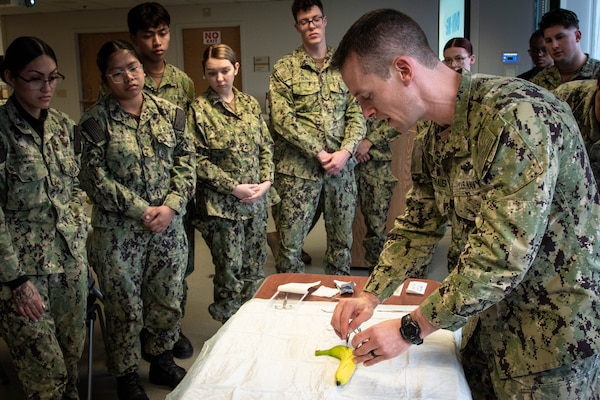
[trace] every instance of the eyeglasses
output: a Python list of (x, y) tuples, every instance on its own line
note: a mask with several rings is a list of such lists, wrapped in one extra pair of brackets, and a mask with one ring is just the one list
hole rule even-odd
[(297, 21), (297, 25), (304, 29), (308, 28), (309, 24), (312, 23), (316, 28), (320, 27), (323, 23), (325, 17), (323, 16), (315, 16), (315, 17), (308, 19), (304, 19)]
[(530, 55), (534, 55), (543, 54), (541, 55), (547, 54), (547, 50), (546, 47), (541, 47), (537, 48), (530, 48), (528, 51)]
[(130, 74), (135, 76), (139, 71), (141, 64), (137, 64), (129, 67), (125, 70), (121, 70), (117, 72), (110, 74), (106, 74), (106, 76), (110, 78), (112, 82), (116, 84), (123, 83), (128, 75)]
[(464, 62), (468, 57), (457, 56), (453, 58), (445, 58), (441, 61), (445, 64), (448, 65), (452, 65), (453, 63), (460, 64)]
[(32, 90), (41, 90), (47, 83), (50, 88), (54, 88), (65, 79), (64, 75), (60, 74), (61, 73), (57, 73), (48, 77), (48, 79), (44, 79), (40, 77), (30, 78), (32, 79), (26, 79), (20, 75), (16, 75), (21, 79), (27, 83)]

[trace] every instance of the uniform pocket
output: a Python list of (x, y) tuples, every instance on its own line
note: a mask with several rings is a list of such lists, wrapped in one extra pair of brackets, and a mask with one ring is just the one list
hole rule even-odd
[(7, 161), (6, 170), (7, 170), (8, 192), (6, 208), (10, 210), (27, 210), (41, 207), (49, 202), (46, 190), (46, 178), (49, 174), (42, 158), (38, 156), (24, 158), (21, 157)]

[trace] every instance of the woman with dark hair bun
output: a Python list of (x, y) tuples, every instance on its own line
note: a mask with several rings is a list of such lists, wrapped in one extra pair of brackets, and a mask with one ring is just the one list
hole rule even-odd
[(12, 95), (0, 109), (0, 260), (0, 334), (6, 342), (27, 399), (79, 399), (77, 387), (79, 362), (85, 341), (85, 319), (88, 269), (85, 247), (87, 235), (87, 221), (83, 206), (83, 195), (78, 182), (80, 144), (74, 122), (65, 114), (49, 107), (55, 88), (65, 77), (58, 72), (56, 55), (49, 45), (36, 37), (19, 37), (8, 46), (0, 71), (1, 78), (12, 88)]
[(446, 43), (443, 50), (443, 63), (453, 69), (457, 71), (464, 69), (471, 72), (471, 66), (475, 61), (475, 56), (473, 53), (473, 48), (471, 42), (466, 38), (453, 38)]
[(97, 64), (103, 81), (110, 92), (83, 114), (80, 124), (83, 141), (81, 183), (93, 203), (92, 226), (88, 248), (90, 264), (97, 274), (104, 297), (104, 308), (107, 318), (107, 334), (105, 338), (109, 372), (117, 378), (117, 394), (119, 400), (148, 400), (147, 396), (139, 381), (138, 370), (141, 354), (140, 331), (146, 330), (144, 350), (150, 357), (149, 381), (154, 384), (175, 387), (186, 374), (186, 370), (175, 364), (172, 351), (179, 334), (178, 326), (182, 315), (181, 309), (183, 275), (187, 264), (188, 247), (182, 219), (195, 187), (195, 158), (191, 141), (187, 133), (185, 111), (168, 101), (144, 92), (144, 70), (139, 56), (129, 42), (111, 40), (103, 45), (97, 54)]

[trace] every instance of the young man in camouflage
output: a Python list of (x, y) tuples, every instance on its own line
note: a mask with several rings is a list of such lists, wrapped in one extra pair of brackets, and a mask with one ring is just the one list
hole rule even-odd
[(600, 199), (597, 187), (590, 180), (592, 173), (576, 123), (566, 104), (544, 89), (520, 79), (474, 74), (457, 74), (442, 64), (428, 44), (426, 36), (414, 20), (396, 10), (375, 10), (361, 17), (344, 36), (332, 60), (351, 91), (358, 99), (366, 117), (383, 118), (402, 133), (421, 120), (431, 120), (430, 129), (415, 139), (412, 166), (413, 186), (407, 197), (407, 211), (395, 221), (380, 259), (360, 296), (339, 302), (332, 317), (332, 326), (342, 339), (372, 316), (376, 305), (391, 295), (407, 277), (425, 277), (435, 247), (443, 235), (449, 221), (461, 254), (446, 280), (417, 309), (402, 317), (374, 325), (353, 337), (355, 360), (369, 366), (403, 353), (438, 329), (463, 329), (463, 349), (461, 359), (475, 399), (553, 398), (568, 399), (591, 399), (600, 397), (600, 284), (600, 235), (599, 231)]
[(356, 203), (356, 184), (354, 176), (355, 159), (353, 155), (359, 142), (364, 135), (364, 120), (355, 99), (350, 95), (338, 72), (330, 69), (330, 60), (334, 50), (326, 46), (325, 31), (327, 23), (320, 0), (295, 0), (292, 6), (292, 12), (296, 22), (295, 26), (302, 39), (302, 46), (278, 61), (270, 78), (271, 122), (275, 143), (276, 172), (274, 186), (281, 198), (281, 204), (273, 209), (273, 216), (281, 239), (276, 261), (276, 271), (281, 272), (304, 272), (304, 264), (300, 259), (303, 242), (309, 231), (316, 211), (320, 195), (324, 197), (324, 217), (327, 236), (327, 246), (324, 269), (327, 274), (349, 275), (352, 240), (352, 224), (354, 219)]
[[(160, 4), (156, 2), (146, 2), (133, 7), (128, 13), (127, 21), (132, 43), (136, 46), (140, 54), (146, 75), (144, 85), (145, 91), (158, 97), (165, 99), (178, 106), (187, 112), (195, 97), (194, 83), (185, 72), (166, 62), (165, 58), (170, 42), (170, 16), (167, 10)], [(188, 204), (184, 221), (184, 225), (188, 241), (188, 255), (187, 266), (184, 276), (184, 297), (182, 303), (182, 316), (185, 312), (185, 307), (187, 296), (187, 284), (185, 280), (194, 270), (195, 230), (191, 222), (193, 218), (195, 210), (193, 198)], [(174, 356), (178, 358), (190, 358), (193, 354), (193, 347), (191, 342), (180, 330), (180, 336), (173, 349)], [(143, 358), (148, 358), (146, 353)], [(141, 338), (144, 339), (144, 331)]]
[(592, 58), (581, 50), (580, 43), (582, 33), (579, 29), (579, 21), (577, 16), (574, 12), (564, 9), (555, 9), (544, 14), (539, 24), (539, 28), (543, 33), (546, 44), (547, 51), (554, 60), (554, 65), (543, 70), (531, 79), (532, 82), (547, 89), (552, 90), (565, 82), (576, 80), (594, 79), (600, 70), (600, 61)]
[(584, 143), (586, 147), (596, 182), (600, 182), (600, 93), (599, 89), (600, 77), (596, 80), (581, 80), (569, 82), (561, 85), (553, 91), (556, 95), (567, 102), (571, 108), (574, 116), (579, 126)]
[(392, 152), (389, 144), (401, 134), (384, 121), (372, 118), (366, 121), (367, 131), (365, 138), (361, 141), (355, 153), (356, 158), (358, 162), (355, 171), (360, 209), (366, 226), (366, 232), (362, 244), (365, 250), (365, 261), (370, 270), (376, 265), (386, 239), (388, 214), (393, 194), (393, 190), (397, 183), (397, 179), (392, 173)]

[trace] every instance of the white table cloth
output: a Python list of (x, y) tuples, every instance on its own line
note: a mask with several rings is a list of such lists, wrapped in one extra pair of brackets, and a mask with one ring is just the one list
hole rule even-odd
[[(340, 361), (330, 356), (314, 356), (315, 349), (326, 349), (344, 342), (337, 337), (330, 326), (330, 320), (335, 303), (314, 301), (297, 303), (290, 309), (275, 308), (275, 300), (251, 299), (204, 345), (200, 354), (179, 386), (167, 396), (167, 400), (333, 400), (446, 399), (453, 400), (472, 399), (457, 354), (459, 334), (444, 330), (438, 331), (426, 338), (423, 345), (411, 347), (407, 353), (370, 367), (359, 364), (350, 382), (342, 387), (336, 387), (334, 375)], [(362, 329), (387, 319), (400, 318), (414, 307), (380, 305), (371, 320), (363, 325)]]

